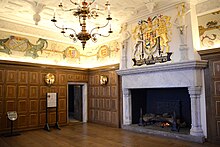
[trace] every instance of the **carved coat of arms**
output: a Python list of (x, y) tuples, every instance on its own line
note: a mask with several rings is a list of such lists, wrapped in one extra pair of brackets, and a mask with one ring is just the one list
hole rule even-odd
[(173, 54), (169, 51), (170, 47), (169, 45), (170, 39), (170, 34), (171, 36), (170, 27), (171, 29), (170, 17), (168, 16), (159, 15), (152, 18), (150, 17), (146, 20), (140, 20), (138, 24), (134, 29), (132, 33), (136, 43), (135, 44), (134, 48), (133, 57), (134, 66), (140, 66), (144, 64), (154, 64), (160, 62), (158, 63), (169, 61), (171, 60), (170, 57)]

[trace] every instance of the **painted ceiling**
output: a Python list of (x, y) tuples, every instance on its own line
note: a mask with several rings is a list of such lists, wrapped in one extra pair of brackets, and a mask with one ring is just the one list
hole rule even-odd
[[(43, 29), (48, 31), (55, 32), (60, 35), (60, 30), (56, 28), (51, 20), (55, 14), (60, 23), (59, 25), (61, 26), (64, 24), (72, 27), (79, 31), (81, 28), (78, 23), (78, 19), (73, 16), (72, 13), (67, 13), (62, 11), (58, 6), (61, 1), (62, 1), (64, 8), (68, 9), (76, 7), (68, 0), (0, 0), (0, 19), (12, 22), (30, 26)], [(179, 3), (184, 0), (109, 0), (111, 7), (111, 16), (113, 19), (111, 25), (112, 29), (114, 33), (110, 37), (106, 38), (106, 41), (114, 39), (118, 37), (118, 34), (121, 28), (121, 24), (130, 20), (138, 17), (144, 14), (145, 15), (149, 14), (157, 10)], [(89, 19), (87, 23), (87, 29), (90, 30), (95, 26), (99, 26), (105, 24), (107, 15), (103, 10), (98, 12), (99, 17), (95, 19)], [(96, 0), (94, 4), (99, 6), (99, 9), (104, 10), (105, 6), (106, 0)], [(207, 0), (186, 0), (188, 1), (192, 1), (195, 3), (200, 3)], [(81, 0), (71, 0), (74, 2), (77, 2)], [(90, 2), (93, 0), (87, 0)]]

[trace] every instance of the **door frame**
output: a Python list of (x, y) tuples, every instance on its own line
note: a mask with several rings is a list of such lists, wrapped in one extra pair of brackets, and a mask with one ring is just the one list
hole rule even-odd
[(88, 121), (88, 97), (87, 90), (88, 92), (87, 88), (88, 89), (87, 83), (77, 82), (68, 82), (67, 85), (67, 121), (69, 124), (69, 85), (82, 85), (82, 122), (85, 123)]

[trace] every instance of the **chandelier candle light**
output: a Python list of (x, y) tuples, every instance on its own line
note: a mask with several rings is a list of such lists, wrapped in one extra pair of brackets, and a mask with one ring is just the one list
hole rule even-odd
[[(97, 36), (99, 36), (108, 37), (112, 32), (110, 22), (112, 19), (110, 15), (110, 4), (109, 0), (106, 1), (105, 6), (106, 10), (108, 11), (106, 21), (107, 19), (107, 23), (105, 25), (101, 26), (97, 26), (92, 29), (91, 29), (90, 33), (87, 32), (86, 27), (86, 20), (91, 18), (95, 19), (99, 16), (98, 13), (98, 12), (102, 10), (99, 9), (97, 3), (95, 7), (92, 7), (92, 6), (96, 0), (84, 0), (81, 2), (78, 0), (78, 2), (74, 2), (71, 0), (70, 1), (70, 2), (77, 7), (65, 10), (63, 5), (62, 0), (61, 0), (59, 5), (58, 5), (61, 10), (65, 12), (72, 11), (73, 16), (77, 17), (79, 19), (79, 23), (81, 27), (81, 32), (77, 33), (76, 32), (73, 28), (64, 27), (64, 26), (61, 27), (56, 24), (57, 22), (55, 14), (55, 11), (54, 14), (53, 19), (51, 20), (57, 28), (61, 29), (61, 33), (66, 37), (72, 38), (71, 39), (75, 42), (77, 42), (77, 40), (80, 40), (82, 44), (83, 50), (85, 47), (85, 45), (87, 41), (91, 38), (92, 41), (95, 42), (97, 41)], [(109, 30), (107, 35), (105, 35), (98, 33), (98, 30), (106, 27), (109, 26)], [(67, 30), (74, 32), (67, 35)]]

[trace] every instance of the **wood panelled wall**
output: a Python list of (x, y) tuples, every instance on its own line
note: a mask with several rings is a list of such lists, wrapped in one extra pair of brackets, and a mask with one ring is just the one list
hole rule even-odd
[[(17, 111), (18, 115), (18, 119), (17, 119), (14, 127), (18, 130), (24, 130), (28, 129), (41, 128), (45, 125), (46, 113), (45, 114), (46, 106), (46, 92), (57, 92), (58, 96), (59, 124), (64, 126), (67, 122), (67, 82), (88, 82), (88, 69), (79, 69), (67, 67), (54, 66), (50, 66), (35, 64), (15, 62), (4, 61), (0, 61), (0, 132), (3, 132), (9, 130), (10, 124), (6, 114), (9, 111)], [(55, 76), (55, 84), (50, 87), (48, 87), (44, 81), (44, 78), (47, 73), (53, 73)], [(56, 114), (54, 109), (50, 109), (49, 116), (49, 124), (55, 124), (56, 118)]]
[(211, 142), (220, 144), (220, 48), (215, 48), (217, 49), (211, 49), (199, 51), (199, 55), (200, 54), (202, 59), (204, 60), (208, 60), (208, 68), (205, 69), (205, 86), (206, 100), (206, 104), (207, 112), (206, 110), (207, 118), (207, 129), (208, 133), (207, 140)]
[[(89, 76), (89, 120), (90, 122), (102, 124), (110, 126), (119, 127), (120, 125), (120, 106), (119, 108), (120, 102), (120, 82), (119, 77), (116, 72), (115, 70), (119, 69), (118, 65), (114, 65), (116, 66), (109, 66), (91, 70), (90, 69)], [(106, 85), (101, 85), (100, 82), (100, 75), (104, 75), (108, 77), (108, 81)]]

